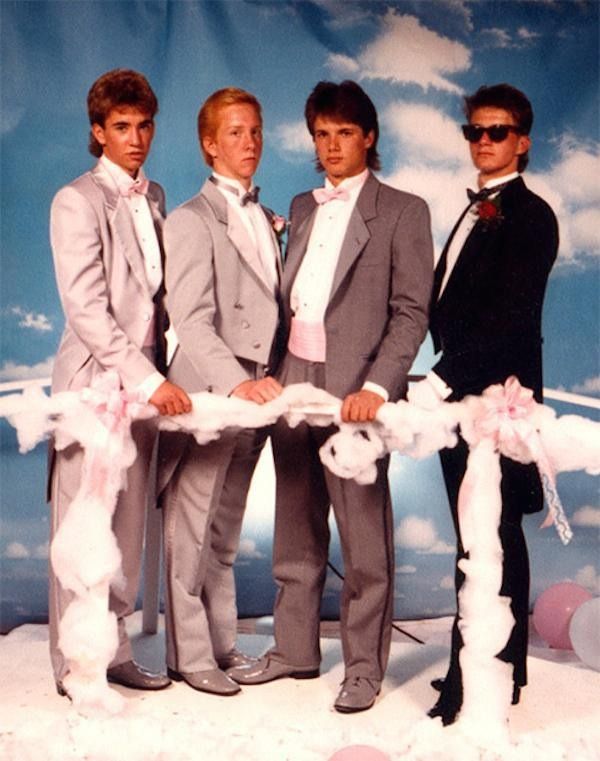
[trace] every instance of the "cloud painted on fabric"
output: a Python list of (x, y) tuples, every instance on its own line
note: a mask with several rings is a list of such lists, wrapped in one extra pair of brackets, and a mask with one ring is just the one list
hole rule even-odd
[(339, 54), (330, 55), (327, 62), (332, 69), (345, 76), (351, 75), (363, 80), (383, 80), (401, 84), (415, 84), (426, 90), (430, 88), (453, 93), (460, 93), (461, 89), (447, 77), (468, 70), (471, 64), (471, 52), (464, 44), (441, 35), (422, 24), (416, 16), (399, 14), (392, 8), (380, 20), (380, 34), (360, 51), (356, 57)]
[(587, 505), (577, 509), (573, 515), (571, 522), (574, 525), (584, 527), (600, 528), (600, 508)]
[(53, 331), (53, 326), (50, 320), (45, 314), (26, 311), (21, 307), (15, 306), (9, 308), (9, 313), (19, 318), (18, 326), (23, 328), (30, 329), (40, 332)]
[(51, 376), (54, 362), (54, 357), (49, 357), (44, 361), (33, 365), (19, 364), (9, 360), (5, 361), (0, 368), (0, 382), (14, 381), (46, 378)]

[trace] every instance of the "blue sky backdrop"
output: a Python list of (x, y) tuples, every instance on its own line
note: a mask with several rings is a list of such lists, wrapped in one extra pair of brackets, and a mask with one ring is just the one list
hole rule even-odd
[[(599, 397), (600, 171), (598, 111), (599, 5), (595, 0), (402, 0), (390, 2), (220, 0), (168, 2), (130, 0), (27, 2), (4, 0), (1, 4), (1, 231), (0, 382), (48, 376), (63, 326), (48, 240), (48, 210), (55, 191), (93, 165), (87, 150), (88, 125), (84, 99), (91, 84), (105, 70), (127, 66), (145, 72), (160, 100), (156, 137), (146, 172), (166, 188), (169, 209), (196, 193), (207, 173), (197, 146), (195, 119), (200, 104), (214, 90), (231, 84), (251, 90), (264, 105), (265, 149), (257, 179), (265, 203), (284, 215), (294, 194), (319, 184), (302, 115), (305, 99), (317, 80), (354, 78), (367, 90), (378, 108), (381, 130), (382, 180), (423, 196), (430, 203), (437, 253), (465, 201), (464, 189), (475, 182), (461, 131), (461, 96), (484, 84), (506, 81), (527, 92), (535, 109), (531, 162), (524, 179), (554, 207), (561, 227), (561, 253), (549, 284), (544, 319), (546, 386)], [(394, 463), (393, 476), (397, 523), (398, 615), (445, 612), (451, 604), (451, 532), (436, 458), (426, 463)], [(27, 459), (17, 455), (12, 431), (2, 423), (0, 576), (3, 599), (19, 607), (23, 589), (13, 579), (44, 574), (46, 527), (43, 494), (44, 456), (40, 448)], [(574, 545), (562, 551), (551, 531), (539, 533), (530, 519), (535, 591), (568, 576), (600, 593), (597, 561), (600, 518), (596, 481), (579, 473), (559, 481), (568, 512), (576, 521)], [(268, 565), (271, 515), (267, 506), (248, 518), (239, 575), (255, 561)], [(426, 371), (433, 360), (429, 339), (419, 355), (414, 371)], [(590, 409), (561, 407), (560, 411), (592, 416)]]

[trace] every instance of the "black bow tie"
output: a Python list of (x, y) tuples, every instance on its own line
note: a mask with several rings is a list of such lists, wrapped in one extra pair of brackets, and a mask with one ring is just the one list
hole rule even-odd
[(247, 192), (241, 197), (240, 202), (241, 206), (245, 206), (249, 203), (258, 203), (259, 198), (259, 194), (260, 188), (256, 185), (252, 190)]
[(491, 187), (484, 188), (477, 192), (469, 188), (466, 189), (467, 195), (470, 203), (472, 204), (486, 199), (490, 196), (500, 192), (508, 185), (510, 181)]
[(213, 175), (208, 178), (215, 185), (235, 195), (240, 198), (240, 203), (243, 207), (249, 203), (258, 203), (260, 187), (256, 186), (250, 191), (243, 194), (241, 192), (237, 187), (221, 180)]

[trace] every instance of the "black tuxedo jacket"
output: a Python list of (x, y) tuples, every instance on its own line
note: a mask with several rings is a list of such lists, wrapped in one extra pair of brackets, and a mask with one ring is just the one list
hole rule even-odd
[(503, 382), (511, 375), (516, 375), (524, 387), (532, 388), (539, 402), (542, 394), (541, 322), (543, 298), (549, 273), (557, 255), (558, 233), (556, 218), (547, 203), (530, 191), (519, 176), (500, 192), (500, 217), (489, 223), (479, 219), (467, 238), (441, 297), (438, 301), (439, 287), (434, 288), (430, 313), (430, 327), (436, 351), (442, 350), (441, 357), (433, 369), (453, 390), (452, 400), (460, 399), (467, 394), (479, 394), (490, 384)]

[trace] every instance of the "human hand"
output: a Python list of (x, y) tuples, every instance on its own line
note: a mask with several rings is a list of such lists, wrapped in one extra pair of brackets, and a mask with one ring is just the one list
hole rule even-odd
[(231, 392), (231, 396), (235, 396), (259, 404), (263, 404), (276, 398), (281, 394), (283, 388), (277, 380), (270, 375), (258, 380), (246, 380), (241, 383)]
[(361, 389), (360, 391), (347, 395), (343, 402), (341, 412), (341, 418), (343, 422), (366, 422), (374, 420), (378, 410), (385, 402), (384, 398), (372, 391), (365, 389)]
[(149, 403), (156, 407), (161, 415), (173, 415), (191, 412), (192, 408), (192, 403), (188, 395), (183, 389), (167, 380), (165, 380), (158, 388), (150, 398)]

